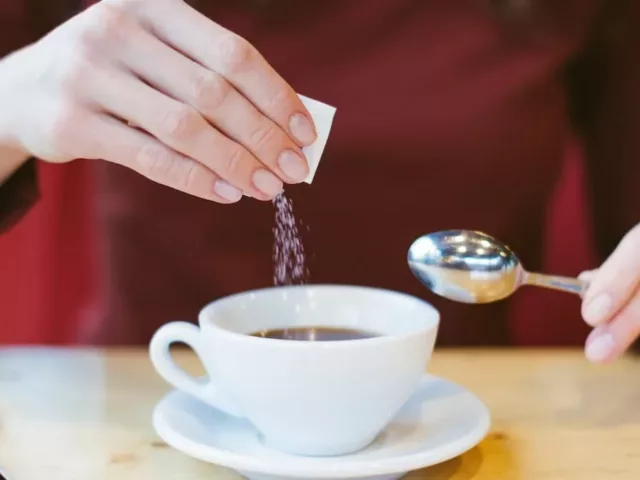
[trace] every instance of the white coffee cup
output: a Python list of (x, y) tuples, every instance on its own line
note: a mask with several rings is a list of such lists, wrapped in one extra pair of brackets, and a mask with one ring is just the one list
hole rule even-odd
[[(389, 290), (352, 286), (315, 285), (270, 288), (237, 294), (212, 302), (199, 313), (199, 328), (188, 322), (175, 322), (164, 325), (156, 333), (150, 343), (151, 360), (158, 373), (170, 384), (231, 415), (245, 418), (253, 424), (269, 447), (293, 454), (313, 456), (334, 456), (358, 451), (371, 443), (407, 400), (420, 382), (432, 353), (439, 322), (439, 313), (429, 304), (419, 299)], [(378, 335), (367, 339), (315, 342), (262, 338), (250, 335), (257, 331), (296, 327), (336, 327), (361, 330)], [(168, 347), (175, 342), (185, 343), (193, 349), (202, 362), (208, 375), (205, 379), (193, 378), (174, 363)]]

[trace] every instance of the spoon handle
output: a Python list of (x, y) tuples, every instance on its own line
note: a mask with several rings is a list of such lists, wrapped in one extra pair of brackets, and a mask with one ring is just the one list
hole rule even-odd
[(535, 273), (529, 273), (525, 275), (524, 283), (528, 285), (537, 286), (576, 294), (582, 297), (588, 287), (587, 283), (576, 278)]

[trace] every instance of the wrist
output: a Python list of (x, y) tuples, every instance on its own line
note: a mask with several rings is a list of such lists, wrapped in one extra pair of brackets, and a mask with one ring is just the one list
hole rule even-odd
[(6, 145), (0, 143), (0, 186), (16, 171), (26, 162), (29, 157), (29, 154), (23, 150), (12, 146)]

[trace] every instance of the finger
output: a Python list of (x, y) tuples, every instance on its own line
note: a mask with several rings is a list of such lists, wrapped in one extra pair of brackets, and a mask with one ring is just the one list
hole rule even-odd
[(578, 276), (578, 279), (589, 284), (591, 283), (597, 274), (598, 273), (598, 269), (592, 269), (594, 270), (589, 270), (581, 272)]
[(595, 270), (590, 270), (584, 271), (579, 274), (577, 278), (585, 285), (580, 294), (581, 298), (584, 300), (585, 297), (591, 283), (597, 274), (598, 269), (593, 269)]
[(259, 160), (282, 179), (291, 183), (302, 182), (308, 175), (308, 165), (296, 143), (271, 120), (256, 109), (254, 105), (243, 96), (221, 76), (205, 68), (170, 48), (145, 31), (124, 54), (124, 62), (131, 70), (148, 83), (177, 99), (192, 106), (228, 137), (243, 145)]
[(109, 113), (133, 123), (148, 132), (170, 148), (188, 157), (200, 162), (229, 183), (255, 198), (269, 200), (282, 191), (282, 181), (266, 168), (248, 151), (213, 128), (196, 110), (157, 91), (133, 76), (117, 70), (108, 70), (96, 75), (92, 90), (95, 101)]
[(609, 362), (617, 358), (637, 339), (640, 332), (640, 295), (637, 290), (635, 294), (627, 304), (612, 318), (608, 324), (596, 327), (587, 340), (585, 353), (588, 359), (595, 363), (604, 363)]
[(201, 198), (222, 203), (233, 203), (241, 200), (242, 192), (218, 176), (202, 164), (168, 148), (148, 134), (132, 128), (109, 116), (96, 114), (87, 118), (80, 127), (82, 139), (81, 146), (83, 158), (102, 159), (128, 167), (153, 181)]
[(585, 295), (582, 308), (582, 314), (586, 322), (593, 326), (601, 325), (611, 320), (616, 313), (625, 305), (640, 283), (640, 230), (637, 226), (627, 234), (615, 250), (599, 269), (592, 281)]
[(181, 2), (164, 2), (165, 7), (140, 9), (138, 13), (150, 26), (156, 36), (167, 43), (209, 69), (220, 74), (227, 80), (262, 112), (271, 119), (293, 138), (301, 146), (309, 145), (315, 141), (316, 135), (315, 127), (308, 112), (291, 86), (285, 82), (254, 47), (244, 39), (216, 24), (185, 3)]

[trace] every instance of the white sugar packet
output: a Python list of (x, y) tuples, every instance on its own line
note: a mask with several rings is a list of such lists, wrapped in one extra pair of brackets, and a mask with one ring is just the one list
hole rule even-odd
[(309, 168), (309, 175), (304, 181), (309, 184), (311, 184), (315, 175), (330, 132), (336, 108), (313, 99), (300, 95), (298, 95), (309, 112), (314, 122), (317, 135), (316, 141), (312, 144), (302, 149), (307, 159)]

